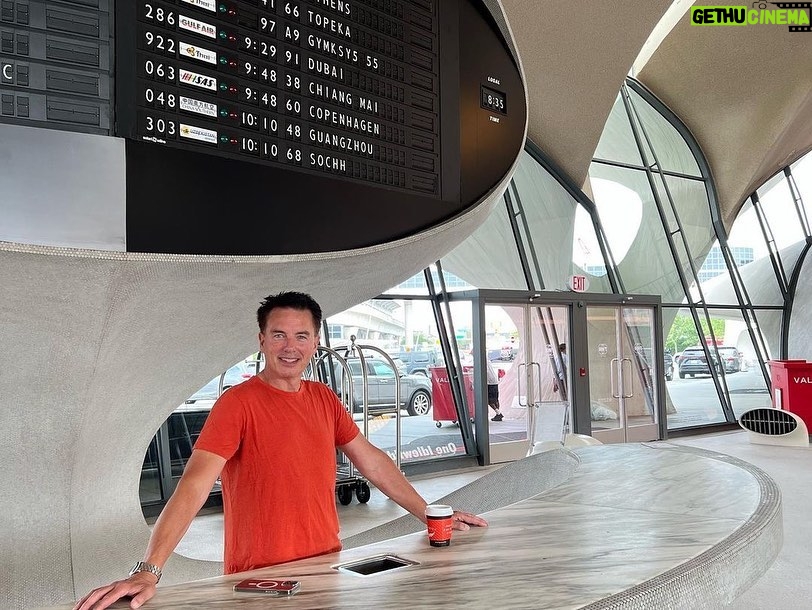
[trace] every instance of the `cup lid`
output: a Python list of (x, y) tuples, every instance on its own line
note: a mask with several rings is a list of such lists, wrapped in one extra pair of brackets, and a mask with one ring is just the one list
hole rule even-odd
[(426, 516), (431, 517), (451, 517), (453, 514), (453, 508), (448, 505), (432, 504), (434, 505), (427, 505), (425, 511)]

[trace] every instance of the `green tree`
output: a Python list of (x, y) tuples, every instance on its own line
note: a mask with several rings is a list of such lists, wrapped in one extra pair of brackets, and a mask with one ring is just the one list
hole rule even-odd
[[(702, 332), (702, 340), (697, 332), (693, 319), (690, 315), (676, 315), (665, 342), (665, 347), (676, 354), (688, 347), (701, 344), (706, 336), (710, 341), (710, 337), (704, 317), (700, 316), (700, 324)], [(724, 337), (725, 320), (720, 318), (711, 318), (711, 327), (718, 343)]]

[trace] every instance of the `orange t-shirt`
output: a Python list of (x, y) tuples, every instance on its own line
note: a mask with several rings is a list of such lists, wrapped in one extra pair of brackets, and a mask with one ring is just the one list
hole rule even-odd
[(221, 475), (224, 512), (224, 548), (225, 574), (233, 573), (340, 550), (339, 525), (335, 501), (336, 465), (336, 448), (353, 440), (360, 433), (352, 418), (333, 392), (322, 383), (303, 381), (299, 392), (286, 392), (269, 385), (258, 377), (254, 377), (223, 394), (214, 406), (194, 447), (214, 453), (227, 460)]

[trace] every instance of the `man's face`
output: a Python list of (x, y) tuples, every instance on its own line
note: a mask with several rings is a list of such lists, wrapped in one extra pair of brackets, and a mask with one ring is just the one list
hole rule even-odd
[(317, 349), (319, 338), (312, 315), (309, 310), (301, 310), (289, 308), (276, 308), (271, 311), (266, 320), (264, 331), (259, 333), (259, 345), (265, 359), (264, 373), (269, 381), (280, 380), (298, 380)]

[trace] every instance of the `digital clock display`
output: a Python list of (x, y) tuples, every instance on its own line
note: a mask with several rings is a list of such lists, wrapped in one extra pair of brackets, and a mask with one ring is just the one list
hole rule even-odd
[(481, 107), (487, 110), (507, 114), (506, 105), (506, 95), (503, 93), (484, 86), (481, 86)]

